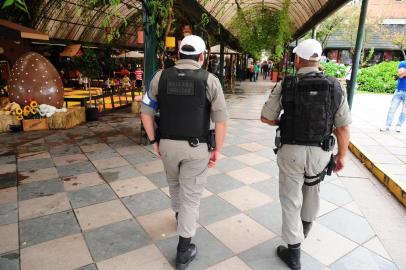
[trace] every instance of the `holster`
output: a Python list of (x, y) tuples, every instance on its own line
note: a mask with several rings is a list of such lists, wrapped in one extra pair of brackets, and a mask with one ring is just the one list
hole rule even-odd
[(209, 130), (208, 135), (207, 143), (208, 149), (208, 151), (213, 151), (216, 147), (215, 130)]
[(331, 176), (331, 175), (333, 171), (336, 166), (336, 161), (335, 163), (334, 155), (332, 154), (329, 162), (324, 170), (320, 173), (314, 176), (310, 176), (304, 175), (305, 179), (315, 179), (314, 181), (310, 182), (304, 182), (305, 185), (309, 186), (313, 186), (318, 184), (323, 181), (326, 175)]

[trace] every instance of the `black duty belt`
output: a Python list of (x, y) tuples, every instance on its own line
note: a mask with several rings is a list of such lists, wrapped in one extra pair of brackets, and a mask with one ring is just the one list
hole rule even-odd
[(201, 143), (207, 143), (208, 141), (208, 140), (207, 136), (195, 137), (178, 136), (174, 136), (170, 135), (171, 136), (161, 135), (161, 139), (166, 139), (183, 141), (187, 141), (191, 147), (196, 147)]

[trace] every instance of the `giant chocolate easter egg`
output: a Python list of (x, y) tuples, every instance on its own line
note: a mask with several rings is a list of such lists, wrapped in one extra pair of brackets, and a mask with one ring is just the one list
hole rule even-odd
[(46, 104), (54, 106), (58, 108), (62, 108), (64, 100), (64, 90), (62, 81), (56, 69), (46, 58), (39, 54), (34, 52), (28, 52), (21, 56), (15, 63), (11, 71), (8, 83), (9, 85), (9, 99), (21, 105), (29, 105), (30, 100), (34, 100), (41, 104)]

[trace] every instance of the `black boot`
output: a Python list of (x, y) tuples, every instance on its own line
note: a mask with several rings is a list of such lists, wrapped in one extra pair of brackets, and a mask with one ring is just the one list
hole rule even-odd
[(312, 227), (312, 222), (303, 221), (302, 219), (303, 229), (304, 236), (305, 238), (309, 235), (308, 234)]
[(194, 259), (195, 258), (197, 253), (197, 249), (195, 245), (191, 243), (191, 238), (184, 238), (180, 236), (179, 237), (179, 241), (177, 249), (176, 264), (176, 270), (185, 270), (188, 266)]
[(297, 245), (288, 245), (288, 248), (282, 245), (277, 247), (277, 254), (280, 258), (290, 269), (295, 270), (299, 270), (301, 269), (300, 256), (300, 244), (295, 244)]

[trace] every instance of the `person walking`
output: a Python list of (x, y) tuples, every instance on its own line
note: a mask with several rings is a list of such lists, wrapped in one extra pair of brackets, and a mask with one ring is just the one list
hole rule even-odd
[(260, 71), (260, 67), (257, 61), (254, 65), (254, 75), (255, 77), (254, 81), (257, 81), (258, 80), (258, 76)]
[(142, 87), (143, 77), (143, 69), (142, 71), (141, 67), (137, 67), (137, 70), (135, 71), (136, 87)]
[[(267, 124), (279, 127), (276, 132), (275, 143), (277, 147), (277, 162), (279, 169), (279, 194), (282, 210), (282, 239), (287, 243), (287, 247), (282, 245), (277, 247), (276, 253), (288, 267), (295, 270), (301, 269), (300, 256), (300, 248), (301, 244), (307, 236), (318, 213), (320, 204), (320, 183), (324, 178), (326, 174), (331, 174), (331, 170), (338, 171), (344, 167), (349, 141), (349, 126), (351, 119), (349, 107), (338, 79), (326, 76), (318, 70), (319, 62), (322, 52), (321, 44), (317, 40), (307, 39), (300, 43), (293, 51), (296, 54), (295, 58), (296, 76), (288, 76), (274, 87), (267, 101), (262, 108), (261, 121)], [(331, 135), (335, 126), (338, 144), (338, 152), (334, 157), (332, 153), (336, 139)], [(279, 117), (283, 109), (283, 114)]]
[(401, 132), (401, 128), (406, 119), (406, 60), (403, 60), (398, 67), (398, 79), (397, 88), (392, 99), (391, 104), (388, 111), (386, 122), (386, 126), (383, 128), (381, 128), (381, 131), (389, 131), (391, 127), (393, 120), (395, 114), (399, 106), (402, 104), (402, 109), (395, 128), (396, 132)]
[(266, 79), (268, 75), (269, 70), (269, 66), (267, 62), (268, 61), (264, 61), (261, 66), (261, 69), (263, 80), (267, 80)]
[[(177, 247), (176, 264), (177, 269), (186, 269), (197, 253), (197, 246), (190, 241), (196, 232), (196, 226), (201, 196), (206, 186), (208, 167), (215, 166), (223, 146), (226, 131), (227, 113), (225, 100), (221, 84), (217, 77), (201, 68), (204, 60), (205, 43), (199, 36), (189, 35), (181, 41), (179, 53), (180, 59), (175, 66), (157, 72), (152, 79), (148, 92), (144, 95), (141, 107), (141, 118), (148, 137), (157, 155), (161, 157), (165, 170), (174, 212), (178, 222), (177, 231), (179, 238)], [(160, 119), (158, 124), (160, 140), (158, 143), (154, 125), (154, 117), (158, 110)], [(210, 118), (215, 124), (215, 141), (209, 130), (210, 125)]]
[(255, 83), (255, 79), (254, 64), (252, 63), (250, 63), (248, 67), (249, 76), (250, 80), (250, 82), (254, 81)]

